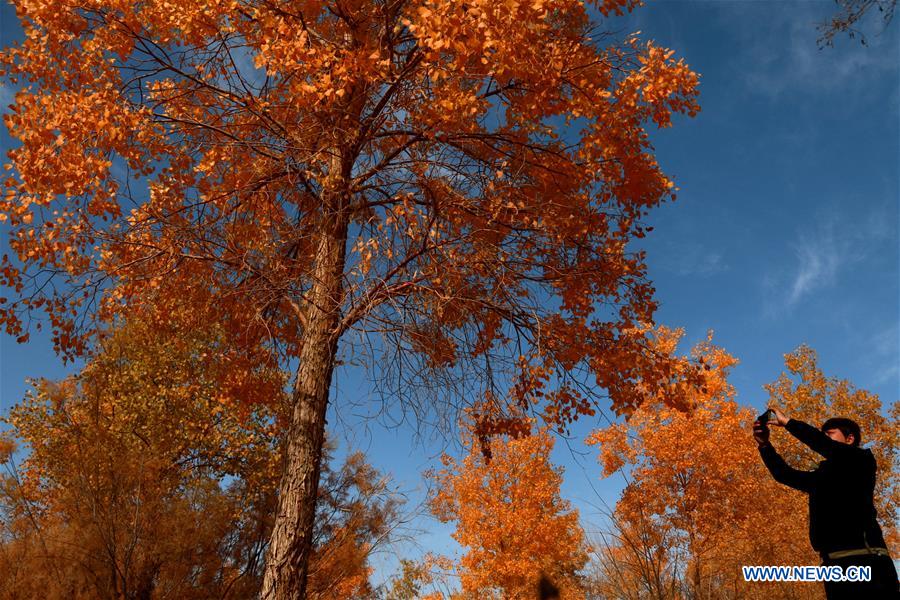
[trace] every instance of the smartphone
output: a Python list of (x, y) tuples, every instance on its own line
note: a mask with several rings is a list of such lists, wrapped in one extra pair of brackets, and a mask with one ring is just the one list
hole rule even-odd
[(766, 425), (771, 422), (777, 421), (777, 417), (772, 409), (767, 409), (766, 411), (757, 417), (757, 419), (761, 424)]

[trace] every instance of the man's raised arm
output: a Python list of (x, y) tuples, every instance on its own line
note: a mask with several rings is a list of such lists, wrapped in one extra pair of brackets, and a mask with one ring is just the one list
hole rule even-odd
[(760, 454), (764, 463), (776, 481), (782, 484), (804, 492), (809, 492), (812, 485), (813, 472), (803, 471), (790, 467), (769, 443), (759, 446)]
[(789, 466), (775, 450), (769, 442), (769, 428), (756, 420), (753, 429), (754, 438), (757, 442), (759, 451), (763, 462), (774, 478), (778, 482), (801, 491), (808, 492), (812, 485), (812, 473), (795, 469)]
[(795, 437), (814, 451), (826, 458), (832, 458), (850, 455), (860, 449), (850, 444), (840, 442), (832, 439), (822, 431), (804, 422), (791, 418), (785, 426), (785, 429)]
[(804, 422), (788, 417), (777, 408), (770, 409), (775, 413), (776, 419), (773, 424), (785, 427), (785, 429), (800, 441), (817, 453), (827, 458), (844, 458), (856, 456), (860, 450), (858, 446), (833, 439), (824, 432)]

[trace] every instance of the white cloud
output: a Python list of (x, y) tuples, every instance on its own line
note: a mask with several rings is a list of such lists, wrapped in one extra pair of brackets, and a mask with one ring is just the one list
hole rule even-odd
[(835, 47), (820, 49), (817, 41), (820, 35), (816, 26), (825, 21), (836, 8), (833, 3), (791, 3), (784, 5), (750, 2), (722, 2), (719, 14), (724, 24), (736, 33), (735, 74), (749, 92), (759, 94), (774, 100), (786, 93), (801, 93), (814, 96), (849, 86), (857, 87), (861, 93), (865, 92), (867, 81), (877, 81), (891, 73), (895, 78), (899, 68), (896, 56), (896, 33), (889, 29), (882, 34), (876, 25), (873, 34), (866, 35), (867, 45), (863, 46), (858, 40), (838, 38)]
[(7, 113), (7, 106), (13, 102), (14, 98), (14, 90), (7, 84), (0, 82), (0, 114)]
[(887, 219), (882, 211), (876, 210), (866, 218), (855, 220), (848, 216), (835, 211), (822, 214), (799, 231), (794, 242), (790, 245), (793, 259), (788, 261), (788, 266), (768, 273), (764, 276), (763, 285), (769, 299), (767, 311), (770, 315), (784, 308), (794, 308), (813, 294), (838, 284), (841, 277), (854, 265), (864, 260), (892, 235), (890, 228), (885, 225)]
[(803, 236), (795, 246), (798, 263), (798, 268), (793, 275), (787, 299), (788, 305), (794, 305), (804, 296), (817, 289), (833, 283), (839, 268), (853, 257), (845, 253), (849, 250), (837, 237), (832, 226), (816, 235), (807, 237)]
[(665, 253), (661, 253), (660, 265), (663, 269), (681, 276), (689, 276), (708, 277), (728, 270), (728, 266), (725, 262), (722, 253), (707, 248), (696, 242), (669, 243)]

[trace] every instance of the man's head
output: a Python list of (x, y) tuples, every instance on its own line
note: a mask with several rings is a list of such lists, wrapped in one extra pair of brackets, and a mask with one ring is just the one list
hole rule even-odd
[(852, 420), (847, 418), (838, 417), (828, 419), (822, 424), (821, 429), (829, 438), (839, 442), (849, 444), (855, 446), (859, 446), (861, 440), (860, 429), (857, 423)]

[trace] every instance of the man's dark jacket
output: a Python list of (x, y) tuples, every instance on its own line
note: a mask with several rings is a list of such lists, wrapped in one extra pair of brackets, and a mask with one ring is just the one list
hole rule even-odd
[(877, 521), (873, 498), (876, 476), (876, 461), (870, 450), (832, 440), (823, 432), (803, 422), (792, 419), (784, 427), (795, 437), (825, 458), (814, 471), (801, 471), (788, 466), (768, 442), (759, 448), (763, 461), (776, 481), (809, 494), (809, 534), (812, 547), (821, 554), (844, 550), (885, 547), (882, 531)]

